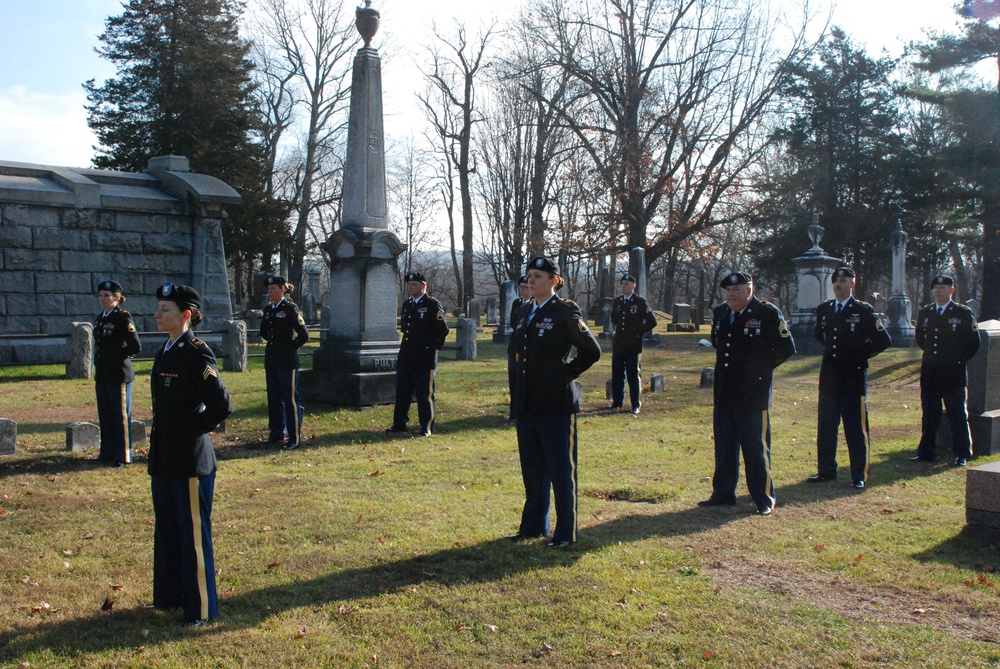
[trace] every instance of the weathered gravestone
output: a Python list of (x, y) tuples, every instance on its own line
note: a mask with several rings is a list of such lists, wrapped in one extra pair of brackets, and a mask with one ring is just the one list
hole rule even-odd
[(247, 340), (247, 329), (245, 321), (228, 321), (224, 338), (224, 346), (225, 356), (223, 360), (223, 371), (238, 372), (246, 371), (248, 363)]
[(66, 379), (93, 379), (92, 368), (94, 340), (92, 323), (86, 322), (73, 322), (70, 327), (69, 336), (67, 340), (67, 352)]
[[(974, 456), (991, 454), (1000, 452), (1000, 321), (992, 320), (979, 323), (980, 349), (968, 364), (968, 374), (967, 405), (973, 452)], [(942, 412), (942, 420), (938, 435), (938, 448), (951, 449), (950, 423), (946, 413)]]
[(4, 418), (0, 418), (0, 455), (15, 454), (16, 446), (17, 423), (12, 420)]
[(665, 380), (663, 375), (659, 374), (652, 374), (650, 380), (650, 392), (665, 392)]
[(479, 300), (475, 299), (470, 299), (467, 304), (467, 318), (471, 319), (475, 324), (477, 330), (481, 328), (481, 318), (482, 306)]
[(518, 284), (512, 280), (505, 280), (501, 286), (500, 301), (499, 325), (493, 337), (493, 342), (506, 343), (513, 331), (513, 323), (510, 322), (511, 318), (511, 311), (514, 301), (518, 295)]
[(477, 356), (477, 329), (475, 320), (468, 318), (461, 318), (457, 320), (456, 329), (457, 352), (456, 359), (461, 360), (476, 360)]
[(677, 303), (672, 305), (671, 309), (672, 321), (668, 326), (668, 332), (694, 332), (698, 329), (696, 324), (692, 322), (692, 309), (689, 304)]
[(130, 424), (131, 436), (132, 445), (146, 443), (148, 439), (146, 426), (145, 422), (137, 420), (132, 420)]
[(498, 312), (497, 299), (491, 296), (486, 299), (486, 326), (496, 326), (498, 323)]
[(66, 450), (76, 452), (100, 446), (100, 429), (98, 425), (86, 422), (77, 422), (71, 424), (66, 427)]
[(968, 524), (996, 529), (1000, 529), (1000, 497), (997, 493), (1000, 488), (1000, 461), (970, 468), (966, 471), (966, 520)]
[(700, 388), (714, 388), (714, 367), (707, 367), (702, 370), (700, 381)]

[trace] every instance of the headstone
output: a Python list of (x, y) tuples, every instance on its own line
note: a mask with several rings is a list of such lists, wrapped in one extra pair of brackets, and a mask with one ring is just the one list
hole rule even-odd
[(905, 292), (906, 284), (906, 276), (905, 265), (907, 234), (902, 230), (901, 221), (897, 219), (896, 227), (889, 236), (889, 240), (892, 257), (892, 278), (891, 293), (886, 305), (885, 327), (892, 340), (892, 346), (897, 347), (908, 347), (915, 343), (915, 329), (912, 323), (912, 304)]
[[(333, 314), (332, 307), (328, 306), (324, 306), (321, 312), (321, 324), (329, 323), (331, 321)], [(325, 341), (329, 332), (325, 327), (321, 328), (319, 343), (322, 345)]]
[(93, 379), (93, 353), (94, 341), (92, 324), (88, 322), (75, 322), (70, 325), (69, 336), (67, 340), (67, 352), (66, 379)]
[(985, 465), (970, 467), (966, 470), (966, 519), (968, 524), (996, 529), (1000, 529), (1000, 495), (996, 494), (1000, 486), (1000, 462), (994, 462)]
[(822, 354), (822, 348), (813, 335), (816, 322), (816, 309), (820, 304), (833, 297), (831, 277), (836, 268), (845, 264), (842, 259), (828, 256), (819, 245), (826, 230), (818, 224), (818, 216), (814, 214), (812, 223), (808, 228), (812, 247), (801, 256), (793, 259), (793, 264), (797, 267), (798, 285), (796, 309), (790, 314), (789, 325), (796, 342), (797, 354)]
[(399, 347), (397, 325), (400, 279), (396, 263), (406, 246), (388, 229), (380, 55), (370, 44), (379, 26), (379, 12), (369, 5), (356, 8), (356, 26), (365, 44), (357, 51), (353, 65), (346, 157), (343, 174), (342, 218), (340, 228), (321, 245), (329, 258), (331, 286), (337, 286), (337, 306), (322, 325), (330, 330), (313, 357), (313, 368), (300, 372), (300, 391), (304, 400), (343, 406), (360, 406), (392, 403), (395, 398), (395, 370)]
[(15, 453), (16, 449), (16, 445), (17, 423), (13, 420), (4, 418), (0, 418), (0, 455), (6, 455)]
[(978, 320), (981, 306), (980, 301), (974, 298), (966, 301), (965, 304), (973, 313)]
[(477, 330), (481, 328), (481, 319), (482, 305), (478, 299), (469, 299), (467, 305), (467, 318), (473, 320), (476, 326)]
[(970, 430), (972, 434), (973, 452), (977, 455), (1000, 453), (1000, 321), (990, 320), (979, 324), (980, 349), (968, 364), (968, 406)]
[(692, 310), (690, 304), (674, 303), (671, 308), (672, 321), (674, 324), (691, 323)]
[(86, 422), (77, 422), (66, 426), (66, 450), (76, 452), (100, 446), (100, 429), (98, 425)]
[(493, 337), (494, 342), (506, 343), (513, 330), (513, 325), (510, 321), (510, 315), (512, 306), (514, 301), (518, 295), (518, 283), (512, 280), (505, 280), (501, 286), (500, 301), (499, 326)]
[(247, 310), (246, 317), (246, 321), (247, 339), (249, 343), (259, 344), (263, 341), (260, 335), (260, 331), (263, 315), (263, 311), (256, 309)]
[(223, 370), (231, 372), (244, 372), (247, 368), (248, 362), (247, 339), (247, 327), (244, 321), (239, 320), (235, 321), (227, 321), (224, 339), (224, 346), (225, 356), (223, 360)]
[(604, 301), (601, 307), (602, 325), (602, 331), (599, 335), (600, 339), (610, 340), (613, 339), (614, 331), (614, 326), (611, 313), (613, 300), (609, 298)]
[(661, 374), (652, 374), (650, 381), (650, 392), (665, 392), (665, 377)]
[(588, 319), (588, 315), (586, 310), (582, 307), (580, 307), (581, 316), (582, 322), (586, 323)]
[(144, 421), (136, 420), (132, 420), (130, 424), (131, 428), (131, 440), (133, 444), (139, 444), (146, 443), (148, 439), (146, 425)]
[(496, 326), (498, 323), (498, 312), (497, 299), (491, 296), (486, 299), (486, 326)]
[(714, 388), (714, 367), (707, 367), (702, 370), (700, 381), (700, 388)]
[(476, 360), (477, 356), (477, 329), (475, 320), (471, 318), (460, 318), (456, 323), (457, 360)]

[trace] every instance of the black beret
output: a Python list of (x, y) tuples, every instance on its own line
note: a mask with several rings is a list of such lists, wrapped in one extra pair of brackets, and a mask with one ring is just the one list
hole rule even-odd
[(98, 291), (109, 291), (113, 293), (122, 293), (122, 287), (118, 282), (107, 280), (100, 283), (98, 287)]
[(954, 280), (952, 277), (945, 275), (937, 275), (932, 279), (931, 284), (932, 287), (939, 285), (954, 286)]
[(405, 275), (405, 281), (408, 282), (414, 281), (424, 283), (426, 283), (426, 278), (422, 273), (418, 272), (412, 272)]
[(739, 272), (734, 272), (726, 276), (720, 283), (720, 288), (726, 288), (730, 286), (748, 284), (752, 284), (752, 277), (747, 273), (737, 271)]
[(269, 286), (276, 285), (284, 287), (286, 283), (285, 279), (283, 277), (276, 275), (271, 275), (273, 276), (268, 276), (265, 280), (266, 285)]
[(518, 283), (521, 284), (527, 284), (528, 282), (528, 278), (527, 274), (524, 274), (519, 277)]
[(529, 270), (537, 270), (556, 275), (561, 275), (558, 266), (549, 259), (543, 256), (538, 256), (531, 260), (528, 266)]
[(156, 292), (156, 296), (158, 300), (171, 301), (177, 303), (179, 307), (186, 308), (201, 308), (201, 296), (195, 289), (189, 286), (168, 283), (159, 287)]
[(856, 278), (856, 273), (850, 268), (845, 266), (837, 268), (831, 277), (831, 282), (835, 282), (838, 278), (847, 277), (852, 278)]
[(620, 282), (624, 282), (626, 281), (634, 283), (636, 283), (636, 279), (630, 274), (629, 273), (625, 273), (621, 278)]

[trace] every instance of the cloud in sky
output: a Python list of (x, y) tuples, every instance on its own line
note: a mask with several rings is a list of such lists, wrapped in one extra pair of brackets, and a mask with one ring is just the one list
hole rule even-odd
[(75, 167), (88, 167), (97, 140), (87, 125), (84, 108), (86, 96), (82, 89), (77, 93), (54, 94), (34, 92), (21, 85), (0, 88), (0, 141), (6, 155), (0, 155), (0, 159)]

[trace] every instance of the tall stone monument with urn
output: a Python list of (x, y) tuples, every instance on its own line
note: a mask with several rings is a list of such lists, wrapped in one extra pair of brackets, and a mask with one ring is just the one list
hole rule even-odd
[(301, 372), (300, 387), (303, 399), (343, 406), (361, 406), (394, 402), (395, 368), (399, 345), (396, 322), (400, 281), (396, 260), (405, 247), (389, 229), (386, 214), (386, 192), (380, 56), (370, 45), (379, 25), (379, 12), (371, 7), (371, 0), (366, 0), (366, 6), (356, 8), (356, 26), (365, 42), (354, 59), (343, 197), (341, 227), (322, 244), (330, 259), (330, 280), (338, 295), (326, 323), (328, 334), (314, 356), (313, 369)]
[(814, 214), (812, 222), (808, 227), (808, 234), (813, 246), (802, 255), (792, 260), (797, 269), (797, 292), (796, 309), (790, 314), (789, 323), (799, 354), (820, 354), (823, 348), (815, 341), (816, 308), (825, 301), (833, 297), (831, 276), (837, 267), (844, 265), (844, 261), (839, 258), (828, 256), (820, 246), (825, 229), (819, 225), (818, 216)]

